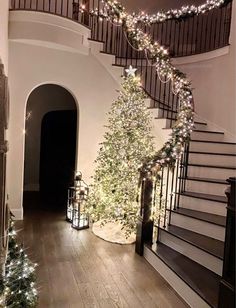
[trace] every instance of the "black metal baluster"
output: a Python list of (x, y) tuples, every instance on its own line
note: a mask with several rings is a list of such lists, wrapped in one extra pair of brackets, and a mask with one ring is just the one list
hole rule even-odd
[(169, 187), (169, 176), (170, 168), (169, 166), (165, 169), (167, 169), (167, 177), (166, 182), (166, 186), (165, 190), (166, 189), (165, 199), (164, 203), (165, 201), (165, 210), (164, 219), (164, 223), (163, 227), (166, 228), (166, 225), (167, 211), (168, 195)]
[[(159, 206), (159, 210), (163, 209), (162, 208), (162, 204), (163, 192), (163, 185), (164, 179), (163, 181), (164, 171), (164, 167), (161, 167), (161, 174), (160, 189), (160, 194), (159, 199), (160, 197)], [(160, 220), (160, 215), (159, 218)]]
[(185, 55), (188, 56), (189, 54), (189, 48), (192, 48), (188, 46), (191, 46), (191, 43), (189, 41), (189, 34), (191, 27), (191, 22), (192, 18), (190, 16), (186, 22), (187, 24), (187, 31), (186, 44)]
[[(169, 217), (169, 221), (168, 223), (170, 226), (171, 222), (172, 206), (174, 191), (174, 182), (175, 168), (176, 168), (175, 166), (172, 170), (171, 186), (170, 193), (170, 208)], [(174, 208), (173, 209), (174, 211)]]
[(178, 177), (180, 164), (180, 160), (178, 159), (176, 164), (175, 177), (175, 190), (174, 205), (174, 209), (175, 211), (178, 205), (177, 202), (178, 197), (177, 193), (178, 183)]

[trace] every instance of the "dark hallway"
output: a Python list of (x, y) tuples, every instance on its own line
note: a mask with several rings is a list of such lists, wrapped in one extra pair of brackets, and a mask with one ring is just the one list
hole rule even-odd
[(65, 207), (68, 187), (73, 183), (73, 179), (75, 168), (76, 135), (76, 126), (77, 118), (76, 111), (72, 110), (68, 110), (64, 111), (54, 111), (47, 113), (44, 117), (42, 122), (41, 135), (40, 171), (39, 183), (40, 187), (40, 193), (43, 200), (50, 201), (51, 206), (61, 207)]

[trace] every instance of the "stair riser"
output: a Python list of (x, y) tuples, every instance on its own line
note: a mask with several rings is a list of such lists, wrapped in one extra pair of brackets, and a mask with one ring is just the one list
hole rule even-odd
[(226, 204), (212, 201), (195, 198), (190, 197), (181, 195), (180, 198), (180, 206), (184, 208), (189, 209), (196, 210), (213, 214), (224, 216), (226, 216)]
[(207, 129), (207, 125), (202, 124), (194, 123), (194, 129), (201, 130), (206, 130)]
[(218, 155), (214, 155), (200, 154), (190, 153), (189, 156), (189, 163), (206, 164), (210, 164), (218, 166), (218, 165), (222, 166), (223, 165), (232, 166), (236, 166), (236, 156), (230, 156)]
[(177, 274), (173, 271), (159, 258), (148, 248), (145, 245), (144, 250), (144, 257), (154, 268), (171, 286), (186, 302), (191, 308), (210, 308), (210, 306), (191, 288), (180, 278), (179, 278)]
[(175, 250), (191, 259), (196, 262), (209, 269), (219, 275), (223, 274), (222, 273), (222, 261), (216, 257), (202, 250), (201, 249), (190, 244), (164, 231), (160, 230), (159, 239), (160, 242)]
[(202, 142), (190, 142), (190, 151), (198, 151), (216, 153), (236, 153), (236, 145), (230, 144), (209, 143)]
[(188, 166), (188, 176), (191, 177), (198, 177), (216, 179), (220, 179), (225, 180), (229, 178), (230, 177), (234, 177), (236, 174), (236, 170), (229, 169), (215, 168), (204, 167), (194, 166)]
[(198, 233), (217, 239), (221, 241), (224, 241), (225, 237), (225, 228), (214, 224), (196, 219), (176, 213), (172, 212), (171, 220), (171, 224), (183, 228), (184, 225), (184, 228), (194, 232)]
[(191, 138), (197, 140), (215, 141), (223, 141), (224, 135), (222, 134), (206, 133), (201, 132), (197, 132), (193, 131), (191, 135)]
[(98, 53), (96, 54), (100, 53), (101, 50), (102, 52), (104, 44), (100, 42), (93, 41), (89, 41), (89, 44), (91, 49), (91, 53)]
[(225, 191), (227, 187), (227, 185), (212, 183), (208, 182), (204, 182), (187, 180), (186, 182), (186, 186), (185, 186), (187, 191), (197, 192), (202, 193), (216, 195), (224, 196), (225, 195)]

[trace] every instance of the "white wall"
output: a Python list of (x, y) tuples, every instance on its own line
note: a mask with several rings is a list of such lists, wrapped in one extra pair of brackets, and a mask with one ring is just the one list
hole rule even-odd
[(93, 163), (97, 155), (97, 151), (101, 140), (105, 130), (104, 125), (106, 122), (106, 113), (109, 109), (112, 102), (117, 96), (116, 90), (119, 86), (102, 65), (88, 52), (87, 56), (82, 49), (82, 54), (78, 53), (61, 50), (52, 48), (54, 46), (44, 47), (38, 46), (41, 42), (28, 41), (20, 41), (18, 36), (18, 39), (11, 39), (9, 45), (9, 77), (11, 98), (9, 132), (10, 147), (9, 156), (9, 162), (7, 173), (9, 185), (8, 189), (9, 197), (9, 204), (17, 218), (22, 218), (22, 204), (24, 160), (24, 136), (26, 103), (29, 95), (35, 87), (41, 84), (50, 83), (61, 85), (70, 91), (78, 103), (79, 115), (78, 140), (77, 169), (82, 171), (85, 181), (89, 183), (93, 170)]
[(4, 65), (5, 74), (8, 75), (8, 18), (9, 14), (8, 7), (9, 9), (9, 4), (8, 0), (0, 0), (0, 60)]
[(188, 78), (192, 81), (192, 85), (194, 89), (194, 95), (196, 112), (202, 117), (208, 121), (211, 122), (229, 133), (228, 136), (233, 135), (236, 139), (236, 4), (233, 0), (233, 17), (231, 27), (231, 32), (229, 53), (212, 59), (179, 66), (180, 69), (187, 74)]
[(34, 90), (30, 95), (27, 104), (26, 114), (31, 111), (31, 115), (26, 122), (25, 129), (25, 151), (24, 186), (24, 191), (39, 191), (39, 177), (40, 155), (41, 131), (41, 126), (44, 115), (51, 111), (62, 110), (76, 110), (76, 105), (75, 101), (73, 97), (68, 91), (61, 87), (54, 85), (47, 84), (39, 87)]

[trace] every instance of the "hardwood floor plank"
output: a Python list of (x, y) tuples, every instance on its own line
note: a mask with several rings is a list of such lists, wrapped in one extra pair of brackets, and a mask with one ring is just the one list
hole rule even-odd
[(18, 234), (23, 241), (29, 255), (33, 261), (38, 263), (37, 273), (39, 294), (39, 308), (88, 308), (92, 307), (105, 308), (137, 308), (141, 307), (150, 308), (184, 308), (188, 307), (166, 282), (162, 278), (145, 260), (134, 252), (134, 245), (119, 245), (106, 242), (95, 236), (90, 229), (79, 231), (72, 229), (69, 223), (65, 221), (64, 213), (43, 208), (39, 209), (32, 203), (33, 207), (25, 210), (25, 220), (17, 223), (17, 228), (22, 229)]

